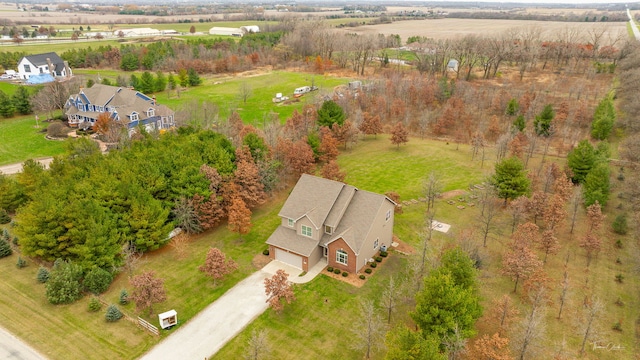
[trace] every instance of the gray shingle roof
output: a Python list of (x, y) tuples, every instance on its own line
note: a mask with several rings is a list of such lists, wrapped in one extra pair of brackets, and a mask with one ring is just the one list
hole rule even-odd
[(280, 212), (279, 216), (296, 220), (306, 215), (312, 220), (317, 227), (322, 228), (325, 224), (334, 228), (333, 234), (326, 234), (318, 241), (296, 234), (295, 230), (280, 225), (269, 238), (266, 243), (306, 256), (310, 255), (314, 248), (320, 244), (325, 245), (340, 238), (344, 239), (356, 254), (360, 253), (361, 248), (374, 223), (376, 216), (386, 201), (393, 202), (383, 195), (361, 190), (349, 185), (326, 179), (304, 174), (295, 186)]
[[(26, 56), (27, 59), (33, 64), (38, 66), (47, 65), (47, 60), (45, 59), (49, 58), (52, 64), (63, 64), (63, 60), (54, 52), (47, 52), (49, 53), (38, 54)], [(58, 66), (55, 68), (59, 70)]]

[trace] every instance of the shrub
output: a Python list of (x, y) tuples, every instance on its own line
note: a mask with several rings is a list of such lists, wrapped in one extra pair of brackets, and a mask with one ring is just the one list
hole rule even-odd
[(128, 297), (129, 295), (127, 290), (126, 289), (122, 289), (120, 293), (119, 299), (119, 303), (122, 305), (124, 305), (128, 304), (129, 300)]
[(16, 263), (16, 266), (21, 269), (27, 266), (27, 264), (26, 260), (25, 260), (19, 256)]
[(6, 210), (0, 208), (0, 224), (7, 224), (11, 222), (11, 219), (8, 214)]
[(380, 251), (380, 257), (384, 258), (388, 256), (388, 252), (386, 251)]
[(13, 243), (13, 244), (17, 246), (18, 244), (19, 239), (18, 238), (17, 236), (14, 236), (12, 241)]
[(6, 257), (12, 254), (12, 250), (8, 242), (3, 239), (0, 239), (0, 258)]
[(49, 137), (58, 138), (66, 138), (68, 135), (69, 130), (70, 132), (70, 128), (65, 125), (64, 123), (56, 121), (56, 122), (51, 123), (47, 128), (47, 134)]
[(620, 258), (618, 257), (616, 260), (616, 264), (622, 264), (622, 262)]
[(105, 316), (105, 318), (107, 322), (115, 322), (122, 318), (123, 316), (122, 312), (119, 309), (116, 305), (112, 304), (108, 306)]
[(327, 268), (328, 273), (329, 272), (333, 272), (334, 270), (334, 268), (330, 266), (328, 267)]
[(370, 266), (371, 268), (375, 268), (377, 267), (377, 263), (376, 262), (372, 262), (371, 264), (370, 262)]
[(94, 294), (100, 294), (106, 291), (111, 283), (113, 279), (113, 277), (111, 273), (101, 268), (92, 268), (86, 275), (83, 282), (84, 287), (90, 292)]
[(382, 262), (382, 257), (378, 256), (373, 259), (377, 262)]
[(49, 280), (50, 274), (48, 269), (44, 267), (41, 266), (38, 270), (37, 275), (37, 281), (40, 283), (45, 283)]
[(348, 272), (347, 273), (346, 271), (342, 273), (343, 278), (344, 277), (347, 277), (349, 275)]
[(618, 320), (612, 327), (613, 330), (621, 332), (622, 330), (622, 321), (620, 320)]
[(7, 243), (10, 239), (10, 235), (8, 230), (7, 229), (3, 229), (1, 239), (7, 241)]
[(82, 276), (82, 268), (78, 265), (71, 262), (59, 259), (55, 262), (49, 278), (46, 284), (46, 296), (49, 302), (53, 304), (61, 304), (72, 303), (81, 297), (81, 289), (80, 280)]
[(341, 272), (341, 270), (336, 268), (333, 272), (335, 273), (333, 274), (340, 274)]
[(618, 274), (615, 276), (615, 280), (620, 283), (622, 283), (624, 279), (624, 276), (622, 274)]
[(91, 298), (88, 305), (88, 308), (90, 312), (95, 312), (99, 311), (102, 305), (98, 299), (98, 298), (94, 296), (94, 297)]
[(621, 240), (619, 239), (617, 239), (615, 245), (617, 248), (621, 249), (623, 248), (623, 244)]
[(363, 280), (365, 280), (366, 276), (365, 278), (365, 275), (361, 274), (360, 276), (359, 274), (359, 278)]
[(612, 224), (613, 229), (616, 234), (623, 235), (627, 234), (628, 230), (627, 218), (626, 214), (621, 214), (617, 216)]
[(269, 254), (269, 250), (268, 249), (264, 249), (266, 250), (263, 250), (262, 254), (266, 256), (270, 255)]
[(366, 272), (364, 273), (370, 274), (372, 273), (372, 269), (370, 268), (368, 268), (364, 270)]

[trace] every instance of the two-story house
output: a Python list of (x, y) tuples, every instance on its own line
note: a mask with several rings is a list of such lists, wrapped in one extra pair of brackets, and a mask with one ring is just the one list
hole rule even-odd
[(392, 241), (395, 203), (386, 196), (358, 189), (350, 185), (306, 174), (303, 174), (295, 186), (278, 215), (281, 219), (281, 224), (267, 240), (270, 251), (270, 257), (306, 271), (322, 260), (330, 266), (355, 274), (372, 259), (382, 246), (390, 247)]
[(113, 119), (127, 126), (131, 134), (139, 126), (144, 127), (146, 131), (168, 129), (175, 126), (174, 113), (171, 109), (163, 105), (158, 105), (155, 99), (132, 89), (99, 84), (95, 84), (90, 88), (82, 88), (78, 94), (71, 95), (65, 105), (65, 114), (71, 127), (77, 127), (86, 128), (93, 127), (99, 115), (106, 112)]
[(39, 76), (42, 74), (50, 74), (53, 78), (58, 77), (71, 77), (72, 72), (67, 63), (62, 60), (55, 52), (50, 52), (48, 53), (38, 54), (26, 56), (21, 59), (18, 64), (18, 74), (20, 79), (27, 80), (32, 76)]

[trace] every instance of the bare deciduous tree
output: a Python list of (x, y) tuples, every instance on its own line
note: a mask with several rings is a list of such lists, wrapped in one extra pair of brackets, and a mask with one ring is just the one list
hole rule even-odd
[(268, 358), (271, 350), (268, 342), (266, 330), (258, 330), (260, 331), (253, 330), (251, 336), (247, 343), (247, 348), (245, 351), (244, 360), (262, 360)]
[(365, 359), (370, 359), (372, 352), (380, 348), (384, 343), (384, 337), (387, 329), (374, 306), (372, 300), (362, 300), (360, 304), (360, 315), (357, 319), (353, 330), (353, 334), (356, 340), (352, 343), (353, 348), (356, 350), (365, 352)]

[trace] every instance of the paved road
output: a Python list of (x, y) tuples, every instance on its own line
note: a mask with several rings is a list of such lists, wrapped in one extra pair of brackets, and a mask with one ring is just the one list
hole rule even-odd
[[(18, 173), (22, 171), (22, 164), (24, 163), (15, 163), (17, 164), (12, 164), (1, 166), (0, 167), (0, 173), (3, 174), (7, 175), (14, 174)], [(46, 157), (48, 158), (44, 158), (36, 160), (37, 161), (44, 165), (45, 168), (48, 168), (50, 164), (53, 160), (53, 157)]]
[(21, 340), (2, 328), (0, 328), (0, 360), (45, 360), (48, 359), (40, 354)]
[(633, 33), (636, 40), (640, 40), (640, 32), (633, 18), (629, 9), (627, 7), (627, 14), (629, 18), (630, 23), (632, 30)]
[(251, 275), (236, 285), (183, 326), (165, 339), (140, 358), (142, 360), (207, 359), (218, 351), (230, 340), (267, 309), (266, 296), (264, 292), (264, 279), (271, 276), (279, 269), (283, 269), (290, 275), (289, 280), (296, 283), (303, 283), (309, 281), (323, 269), (326, 264), (321, 262), (302, 277), (297, 276), (301, 271), (278, 261), (271, 261), (267, 266)]

